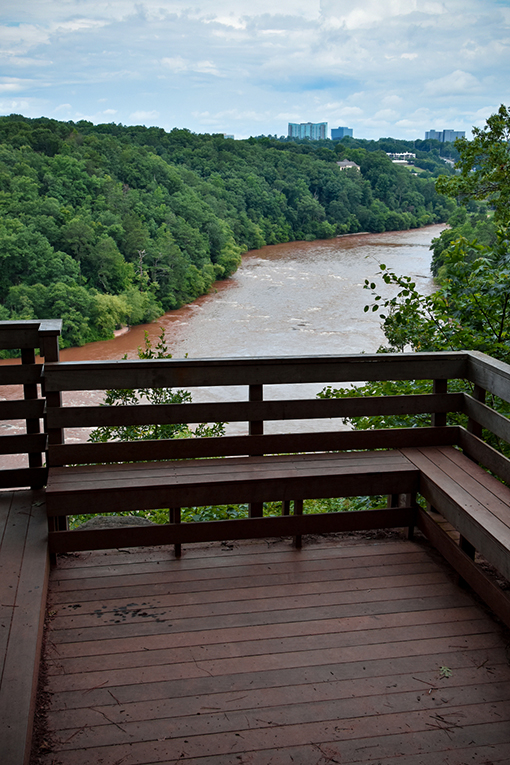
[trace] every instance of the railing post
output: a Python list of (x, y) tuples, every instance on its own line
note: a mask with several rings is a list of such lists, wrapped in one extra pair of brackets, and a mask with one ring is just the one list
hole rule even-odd
[[(249, 401), (263, 401), (263, 384), (253, 384), (249, 386)], [(249, 421), (249, 435), (263, 435), (264, 427), (264, 423), (261, 419), (260, 421)], [(263, 502), (253, 502), (249, 504), (249, 517), (263, 517)], [(256, 456), (255, 454), (251, 453), (250, 456)]]
[[(304, 504), (302, 499), (298, 500), (294, 500), (293, 506), (293, 512), (294, 516), (298, 516), (303, 515), (303, 504)], [(296, 535), (294, 538), (294, 545), (296, 549), (302, 549), (302, 535)]]
[[(446, 394), (448, 391), (448, 379), (434, 379), (433, 382), (433, 394)], [(433, 412), (432, 415), (431, 422), (432, 426), (446, 426), (447, 422), (447, 416), (446, 412)]]
[[(60, 333), (59, 329), (45, 332), (41, 331), (41, 354), (44, 358), (45, 363), (59, 362), (59, 348), (58, 337)], [(54, 408), (62, 406), (62, 395), (60, 391), (50, 392), (46, 393), (43, 374), (42, 385), (42, 394), (46, 401), (46, 407), (50, 407)], [(45, 428), (48, 438), (48, 444), (64, 444), (64, 436), (62, 428), (57, 428), (49, 429), (45, 422)], [(48, 518), (49, 531), (68, 530), (68, 516), (60, 517)]]
[[(181, 507), (176, 507), (174, 508), (169, 508), (169, 522), (173, 524), (180, 524), (181, 520)], [(180, 543), (176, 543), (174, 546), (174, 553), (176, 558), (180, 558), (182, 553), (182, 547)]]
[[(481, 439), (482, 437), (482, 426), (475, 420), (469, 417), (468, 421), (467, 430), (475, 436)], [(472, 396), (476, 400), (482, 403), (485, 403), (486, 395), (486, 390), (479, 385), (475, 384)]]
[[(35, 348), (21, 348), (21, 357), (22, 365), (35, 365)], [(37, 383), (29, 383), (23, 385), (24, 400), (33, 400), (38, 398)], [(39, 418), (26, 419), (26, 430), (27, 434), (40, 434), (40, 422)], [(37, 468), (42, 467), (42, 454), (39, 452), (33, 452), (28, 454), (29, 468)], [(33, 484), (30, 489), (38, 489), (42, 488), (42, 484)]]

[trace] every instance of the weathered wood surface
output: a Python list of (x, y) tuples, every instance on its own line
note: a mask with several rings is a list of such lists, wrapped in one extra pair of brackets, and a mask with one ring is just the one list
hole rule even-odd
[(32, 384), (41, 382), (41, 375), (42, 365), (24, 366), (20, 364), (9, 364), (0, 366), (0, 385), (5, 385)]
[(0, 454), (18, 454), (36, 451), (42, 452), (46, 449), (47, 436), (43, 433), (38, 434), (26, 434), (6, 436), (0, 436)]
[(427, 512), (420, 508), (416, 518), (418, 527), (427, 538), (472, 589), (506, 625), (510, 628), (510, 595), (500, 587), (493, 577), (489, 577), (474, 561), (470, 555), (466, 554), (459, 543), (459, 535), (450, 524), (444, 522), (442, 517), (433, 512)]
[(0, 471), (0, 489), (9, 489), (14, 487), (39, 486), (44, 486), (47, 479), (48, 468), (44, 467), (32, 468), (28, 467), (24, 468), (7, 468)]
[(361, 453), (277, 455), (269, 457), (253, 457), (228, 459), (83, 466), (51, 469), (46, 490), (47, 511), (49, 516), (91, 512), (129, 510), (231, 503), (344, 496), (367, 494), (411, 493), (417, 489), (419, 471), (396, 450)]
[(510, 484), (510, 460), (495, 449), (463, 428), (459, 428), (459, 436), (458, 445), (462, 448), (463, 452), (473, 460), (479, 463), (499, 477), (505, 483)]
[(291, 420), (406, 414), (461, 411), (464, 403), (464, 395), (460, 394), (395, 396), (343, 399), (315, 399), (186, 404), (118, 406), (112, 407), (99, 406), (50, 408), (47, 415), (48, 427), (55, 428), (186, 423)]
[[(293, 551), (263, 544), (198, 548), (179, 561), (169, 559), (165, 549), (68, 557), (52, 572), (51, 607), (55, 614), (48, 633), (48, 690), (51, 694), (49, 724), (55, 749), (43, 756), (43, 764), (88, 765), (92, 763), (142, 765), (181, 763), (208, 765), (354, 763), (424, 765), (507, 762), (510, 749), (510, 672), (505, 651), (506, 641), (492, 621), (419, 545), (402, 541), (335, 542)], [(451, 678), (441, 677), (441, 666), (451, 669)]]
[(311, 452), (378, 449), (396, 449), (406, 446), (449, 445), (457, 443), (459, 436), (457, 426), (441, 427), (408, 428), (361, 431), (347, 431), (238, 436), (227, 436), (216, 438), (173, 439), (153, 441), (63, 444), (52, 444), (50, 431), (48, 461), (50, 467), (96, 463), (183, 459), (191, 459), (252, 454), (281, 454), (299, 452)]
[(274, 357), (241, 358), (233, 359), (139, 360), (75, 362), (62, 362), (44, 366), (47, 391), (72, 390), (88, 390), (118, 388), (171, 387), (184, 388), (200, 386), (217, 386), (306, 383), (312, 382), (333, 383), (379, 380), (462, 378), (468, 374), (468, 354), (462, 352), (442, 353), (376, 354), (359, 354), (354, 356)]
[[(265, 539), (295, 536), (297, 547), (302, 534), (323, 534), (381, 529), (413, 527), (416, 515), (415, 508), (407, 507), (385, 508), (376, 510), (302, 515), (302, 503), (294, 501), (294, 515), (285, 514), (281, 517), (252, 517), (241, 520), (207, 521), (181, 524), (177, 523), (102, 529), (90, 529), (49, 532), (49, 547), (51, 553), (159, 545), (163, 544), (179, 546), (183, 544), (194, 544), (202, 542), (233, 540)], [(301, 508), (296, 514), (296, 505)]]
[(38, 399), (34, 400), (10, 400), (0, 401), (0, 420), (11, 420), (31, 418), (42, 418), (44, 413), (45, 403), (44, 399)]
[(0, 321), (0, 348), (7, 349), (38, 348), (42, 338), (47, 339), (52, 337), (56, 337), (61, 333), (62, 322), (59, 318), (49, 320), (6, 321)]
[[(468, 416), (506, 442), (510, 444), (510, 421), (506, 417), (468, 395), (464, 393), (464, 402), (462, 409)], [(510, 387), (507, 394), (510, 399)]]
[(47, 539), (47, 523), (42, 492), (17, 491), (0, 493), (0, 745), (0, 762), (10, 765), (27, 765), (29, 756), (37, 685), (49, 569)]
[(468, 365), (467, 378), (482, 388), (504, 400), (508, 401), (510, 397), (510, 365), (477, 351), (472, 351), (467, 354)]
[(459, 451), (450, 447), (430, 447), (422, 449), (403, 449), (402, 451), (420, 471), (420, 493), (493, 565), (508, 579), (510, 579), (510, 489), (466, 457)]

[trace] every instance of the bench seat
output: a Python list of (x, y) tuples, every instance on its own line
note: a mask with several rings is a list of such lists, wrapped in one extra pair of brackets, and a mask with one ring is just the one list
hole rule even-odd
[(263, 456), (123, 464), (89, 465), (50, 468), (46, 492), (48, 516), (141, 510), (165, 507), (188, 507), (232, 503), (297, 500), (325, 497), (360, 495), (360, 482), (366, 495), (377, 494), (414, 493), (418, 487), (419, 469), (398, 450), (385, 451)]
[(404, 456), (419, 469), (420, 474), (418, 490), (465, 539), (508, 579), (510, 579), (510, 488), (491, 475), (455, 447), (439, 447), (405, 448), (401, 450)]

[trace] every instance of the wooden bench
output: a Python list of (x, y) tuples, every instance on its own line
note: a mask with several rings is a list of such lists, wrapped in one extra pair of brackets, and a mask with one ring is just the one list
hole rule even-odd
[[(86, 513), (93, 508), (96, 513), (125, 511), (165, 507), (174, 508), (251, 502), (281, 501), (284, 515), (281, 519), (253, 517), (249, 530), (245, 524), (220, 522), (209, 524), (188, 524), (182, 527), (139, 528), (130, 530), (133, 544), (180, 543), (184, 541), (205, 541), (229, 538), (295, 535), (299, 537), (308, 530), (317, 529), (317, 518), (304, 517), (297, 524), (297, 516), (302, 514), (303, 500), (320, 497), (337, 497), (358, 495), (361, 485), (366, 494), (416, 494), (419, 470), (397, 450), (363, 453), (326, 453), (180, 461), (50, 468), (46, 494), (49, 517)], [(413, 522), (412, 507), (377, 512), (355, 513), (360, 528), (401, 526), (410, 526)], [(88, 545), (90, 539), (103, 546), (111, 546), (114, 535), (110, 530), (100, 533), (92, 532), (89, 538), (80, 532), (80, 538), (58, 532), (54, 540)], [(342, 512), (324, 518), (328, 523), (326, 530), (336, 531), (352, 529), (352, 519)], [(288, 517), (291, 500), (294, 506), (294, 517)], [(125, 530), (123, 545), (128, 543), (129, 533)]]
[[(47, 417), (49, 477), (46, 492), (48, 517), (55, 522), (49, 533), (51, 552), (114, 546), (113, 539), (124, 545), (168, 543), (179, 545), (184, 541), (290, 535), (298, 538), (304, 533), (374, 527), (412, 526), (414, 515), (413, 496), (418, 486), (418, 470), (397, 449), (409, 445), (452, 444), (457, 429), (438, 425), (394, 431), (356, 432), (343, 429), (323, 430), (320, 423), (358, 413), (427, 412), (433, 416), (458, 408), (462, 397), (441, 391), (419, 396), (396, 396), (362, 400), (318, 399), (314, 398), (263, 400), (263, 386), (343, 382), (387, 373), (388, 365), (377, 356), (211, 360), (158, 360), (47, 364), (43, 373), (48, 399)], [(60, 406), (55, 397), (75, 391), (161, 387), (186, 388), (221, 386), (224, 391), (239, 385), (246, 386), (248, 400), (205, 403), (131, 406)], [(65, 429), (105, 426), (214, 422), (247, 423), (248, 435), (127, 442), (87, 443), (65, 443)], [(169, 507), (171, 524), (154, 528), (67, 532), (60, 521), (70, 514), (116, 512)], [(337, 513), (325, 517), (301, 515), (304, 499), (382, 494), (394, 497), (393, 506), (374, 515)], [(403, 364), (400, 356), (392, 360), (393, 374), (417, 377), (435, 372), (443, 376), (461, 374), (466, 360), (458, 354), (443, 354), (418, 361), (414, 353)], [(179, 508), (232, 503), (250, 503), (250, 522), (215, 522), (179, 525)], [(264, 433), (264, 423), (275, 421), (302, 420), (315, 419), (315, 431), (273, 434)], [(282, 518), (263, 518), (263, 501), (282, 501)], [(397, 495), (406, 495), (405, 508)], [(290, 514), (290, 502), (294, 501), (294, 515)]]
[(510, 580), (510, 489), (457, 449), (450, 447), (428, 447), (420, 449), (402, 449), (403, 454), (420, 470), (419, 491), (461, 535), (462, 545), (469, 554), (476, 550), (498, 569), (505, 578)]

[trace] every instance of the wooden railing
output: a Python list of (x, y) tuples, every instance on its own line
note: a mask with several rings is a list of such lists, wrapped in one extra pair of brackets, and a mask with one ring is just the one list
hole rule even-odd
[[(89, 462), (93, 453), (101, 461), (125, 461), (188, 458), (293, 452), (334, 449), (343, 450), (385, 448), (457, 442), (462, 437), (462, 447), (478, 460), (489, 459), (491, 468), (506, 474), (506, 463), (499, 461), (493, 451), (478, 444), (483, 427), (509, 443), (510, 425), (507, 419), (485, 404), (485, 391), (505, 400), (510, 400), (510, 367), (477, 352), (427, 354), (396, 354), (323, 357), (95, 362), (45, 364), (45, 383), (48, 396), (64, 391), (83, 391), (153, 387), (192, 388), (222, 387), (226, 402), (111, 407), (95, 406), (60, 408), (58, 400), (49, 402), (48, 427), (51, 444), (62, 444), (62, 449), (52, 449), (52, 464)], [(247, 435), (210, 439), (189, 439), (175, 441), (64, 445), (64, 428), (148, 424), (216, 422), (248, 422)], [(371, 381), (433, 379), (433, 394), (332, 399), (317, 398), (264, 400), (265, 386), (287, 386), (311, 383), (330, 385)], [(359, 431), (345, 430), (322, 430), (316, 426), (312, 432), (284, 433), (270, 435), (263, 432), (265, 423), (272, 421), (339, 419), (364, 416), (430, 414), (429, 427)], [(448, 379), (461, 379), (473, 383), (473, 394), (447, 392)], [(469, 419), (467, 429), (446, 426), (447, 413), (465, 413)], [(228, 401), (229, 386), (246, 386), (247, 401)]]
[[(45, 400), (41, 389), (42, 383), (42, 363), (36, 363), (36, 351), (49, 362), (59, 361), (58, 343), (61, 327), (61, 320), (35, 320), (14, 322), (6, 321), (0, 322), (0, 350), (20, 350), (20, 363), (14, 359), (12, 363), (4, 362), (0, 367), (0, 420), (4, 425), (0, 430), (5, 431), (5, 425), (10, 422), (24, 421), (24, 433), (18, 434), (1, 433), (0, 438), (0, 455), (19, 455), (19, 461), (24, 460), (24, 454), (29, 465), (0, 468), (0, 488), (24, 487), (40, 488), (46, 484), (47, 468), (43, 465), (47, 442), (47, 437), (41, 426), (45, 407)], [(15, 398), (1, 396), (5, 386), (21, 386), (15, 389)]]
[[(439, 392), (424, 395), (351, 398), (347, 399), (287, 398), (289, 387), (305, 383), (338, 384), (375, 380), (434, 379), (436, 388), (446, 389), (447, 378), (468, 378), (470, 355), (462, 353), (402, 354), (320, 357), (207, 360), (176, 360), (60, 363), (45, 365), (45, 384), (48, 397), (64, 392), (157, 387), (184, 388), (222, 387), (225, 402), (162, 405), (61, 407), (49, 400), (47, 424), (51, 448), (48, 460), (50, 467), (67, 464), (184, 459), (322, 451), (394, 448), (409, 446), (456, 443), (459, 437), (456, 427), (445, 426), (447, 412), (463, 412), (466, 401), (462, 393)], [(202, 422), (247, 423), (247, 434), (211, 438), (105, 443), (65, 443), (65, 428), (125, 425), (195, 423)], [(306, 421), (359, 416), (429, 413), (430, 427), (359, 431), (323, 428), (316, 421), (312, 430), (306, 428)], [(228, 389), (232, 386), (246, 386), (246, 401), (228, 401)], [(267, 385), (283, 387), (283, 397), (276, 400), (263, 400)], [(301, 420), (305, 425), (297, 432), (285, 432), (288, 420)], [(278, 434), (264, 433), (265, 424), (272, 421), (281, 422)]]

